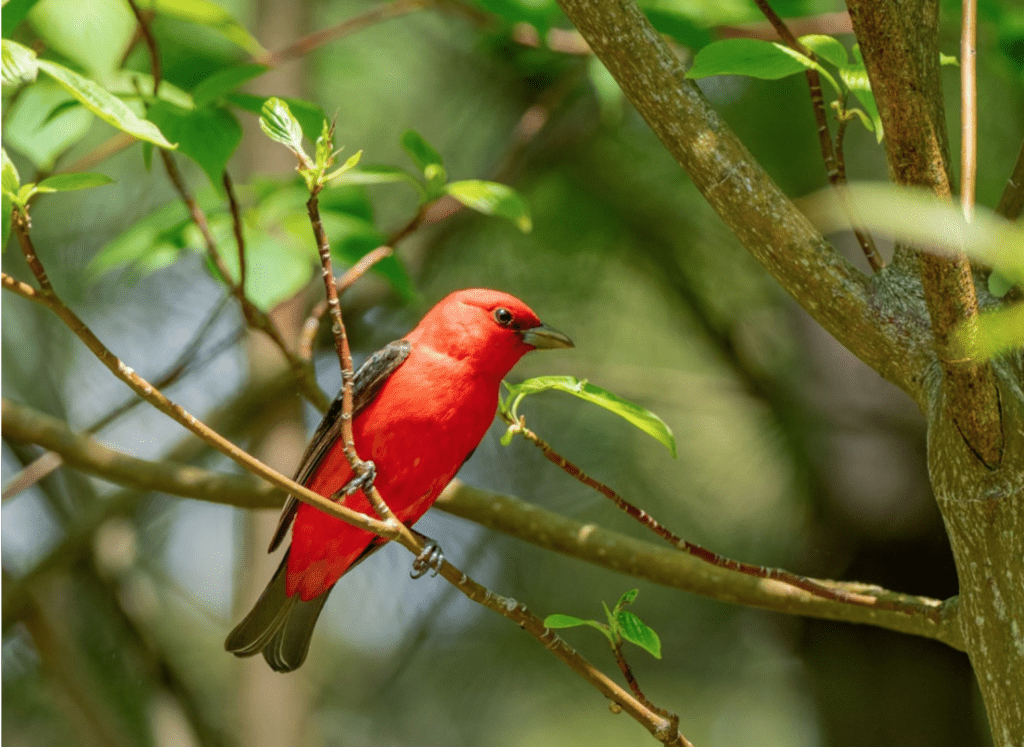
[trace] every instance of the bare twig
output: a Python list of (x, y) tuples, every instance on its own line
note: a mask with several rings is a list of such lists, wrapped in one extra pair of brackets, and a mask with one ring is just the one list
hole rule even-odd
[(435, 506), (444, 511), (529, 542), (544, 549), (553, 550), (596, 565), (651, 582), (724, 601), (758, 607), (783, 613), (878, 626), (892, 630), (939, 640), (959, 650), (965, 649), (955, 598), (946, 601), (893, 592), (870, 584), (814, 579), (818, 584), (848, 593), (899, 601), (902, 612), (897, 612), (826, 599), (785, 583), (761, 579), (718, 566), (709, 565), (697, 557), (557, 514), (520, 499), (475, 488), (455, 480), (442, 494)]
[(222, 178), (223, 185), (227, 194), (238, 255), (239, 271), (239, 277), (237, 285), (240, 297), (245, 298), (246, 268), (246, 257), (244, 233), (239, 207), (233, 187), (233, 183), (226, 168)]
[(678, 549), (707, 563), (755, 577), (779, 581), (823, 598), (850, 604), (913, 614), (920, 612), (917, 607), (905, 608), (897, 601), (879, 599), (873, 596), (843, 591), (789, 571), (746, 563), (724, 557), (708, 549), (679, 537), (642, 509), (632, 504), (611, 488), (587, 474), (578, 466), (557, 452), (544, 440), (525, 426), (525, 418), (521, 416), (517, 422), (506, 417), (513, 431), (517, 432), (540, 449), (547, 459), (574, 478), (613, 501), (617, 507)]
[[(253, 457), (208, 427), (157, 390), (111, 353), (83, 322), (50, 290), (38, 291), (2, 272), (0, 276), (3, 287), (45, 305), (57, 314), (111, 372), (159, 410), (184, 426), (206, 442), (248, 470), (298, 499), (363, 530), (397, 541), (418, 556), (424, 551), (424, 540), (396, 520), (382, 521), (349, 509), (294, 482)], [(469, 598), (508, 618), (529, 632), (559, 658), (627, 712), (665, 744), (685, 746), (689, 744), (670, 722), (649, 709), (595, 668), (553, 632), (545, 627), (542, 620), (515, 601), (495, 594), (469, 577), (447, 561), (439, 563), (438, 572)], [(23, 244), (31, 244), (25, 226), (15, 227)], [(373, 502), (383, 504), (378, 494)]]
[[(266, 334), (285, 357), (304, 396), (322, 412), (327, 410), (330, 400), (317, 383), (311, 365), (290, 349), (270, 316), (247, 298), (240, 284), (235, 283), (214, 239), (204, 212), (186, 186), (173, 158), (167, 151), (160, 149), (160, 153), (170, 180), (187, 208), (192, 219), (203, 237), (208, 256), (232, 294), (238, 298), (245, 320), (250, 327)], [(240, 226), (236, 225), (236, 230), (240, 230)]]
[(296, 41), (284, 49), (257, 57), (254, 61), (271, 67), (275, 67), (287, 61), (303, 56), (320, 47), (368, 27), (387, 20), (423, 10), (434, 5), (437, 0), (393, 0), (373, 7), (334, 26), (310, 34)]
[[(392, 256), (394, 252), (391, 246), (380, 246), (363, 256), (356, 264), (349, 268), (341, 279), (336, 280), (336, 287), (339, 295), (345, 292), (349, 287), (366, 273), (372, 266), (386, 257)], [(327, 309), (328, 305), (326, 299), (317, 303), (311, 311), (304, 323), (297, 346), (299, 356), (306, 360), (311, 360), (315, 338), (320, 327), (321, 320)]]
[[(162, 389), (171, 385), (192, 368), (193, 360), (213, 325), (219, 317), (229, 297), (224, 295), (197, 330), (176, 360), (154, 384), (158, 388)], [(5, 484), (0, 500), (6, 501), (10, 498), (29, 488), (61, 466), (62, 462), (60, 455), (52, 451), (48, 451), (26, 466)], [(83, 431), (87, 434), (95, 434), (139, 404), (142, 400), (132, 397), (97, 420)], [(216, 347), (206, 360), (213, 360), (229, 344), (234, 344), (237, 336), (233, 336)]]
[(628, 685), (638, 700), (652, 710), (673, 721), (678, 726), (679, 716), (657, 706), (653, 703), (645, 696), (636, 679), (629, 664), (621, 650), (621, 641), (616, 641), (610, 644), (617, 663)]
[[(317, 383), (312, 366), (294, 353), (289, 347), (271, 318), (248, 299), (244, 291), (244, 243), (237, 206), (226, 171), (224, 177), (231, 207), (240, 260), (240, 282), (236, 284), (220, 253), (203, 210), (188, 189), (172, 155), (162, 147), (159, 152), (169, 178), (189, 212), (191, 218), (203, 237), (209, 257), (226, 285), (238, 299), (245, 319), (249, 326), (266, 334), (281, 352), (292, 370), (301, 391), (320, 411), (327, 411), (329, 400)], [(159, 50), (149, 28), (149, 19), (140, 13), (133, 0), (130, 1), (150, 56), (154, 80), (154, 96), (158, 90), (160, 69)]]
[(134, 0), (128, 0), (130, 7), (138, 22), (138, 29), (148, 50), (151, 64), (151, 72), (153, 80), (153, 92), (154, 98), (157, 94), (162, 76), (162, 68), (156, 42), (149, 26), (149, 19), (144, 16)]
[[(844, 195), (845, 177), (845, 164), (841, 154), (842, 138), (845, 128), (841, 123), (834, 147), (829, 129), (826, 109), (821, 87), (820, 75), (816, 69), (809, 69), (804, 72), (808, 82), (822, 155), (829, 181), (837, 191), (843, 208), (854, 225), (860, 225), (859, 221), (854, 220), (853, 209)], [(784, 43), (792, 49), (813, 60), (817, 59), (815, 54), (799, 41), (783, 20), (774, 11), (767, 0), (755, 0), (758, 7)], [(854, 233), (872, 269), (877, 272), (884, 266), (884, 262), (870, 234), (862, 229), (856, 229)]]
[(356, 454), (352, 425), (353, 395), (352, 391), (353, 379), (353, 370), (351, 354), (341, 311), (332, 265), (329, 242), (320, 219), (316, 189), (307, 202), (307, 209), (321, 262), (327, 307), (332, 321), (332, 331), (342, 377), (342, 389), (341, 438), (346, 457), (355, 475), (362, 475), (366, 467)]
[[(785, 24), (792, 30), (795, 36), (802, 36), (810, 34), (821, 34), (832, 35), (852, 33), (852, 27), (849, 15), (845, 10), (841, 12), (823, 13), (818, 15), (801, 18), (793, 18), (785, 20)], [(772, 24), (764, 22), (728, 26), (719, 26), (716, 30), (718, 35), (723, 38), (734, 38), (738, 37), (771, 40), (777, 38), (777, 32)]]
[[(455, 480), (442, 494), (435, 507), (548, 549), (648, 581), (713, 598), (791, 614), (872, 625), (935, 639), (962, 650), (964, 646), (953, 603), (897, 593), (865, 584), (816, 580), (820, 584), (854, 593), (901, 600), (905, 613), (855, 606), (815, 596), (782, 583), (761, 580), (720, 567), (707, 565), (693, 556), (556, 514), (519, 499), (474, 488)], [(4, 438), (38, 445), (59, 454), (68, 466), (124, 486), (254, 509), (279, 507), (286, 492), (246, 475), (228, 475), (193, 467), (180, 462), (191, 457), (179, 446), (160, 462), (137, 459), (104, 445), (88, 435), (75, 433), (62, 421), (6, 399), (2, 403), (2, 422)], [(138, 498), (133, 493), (106, 505), (81, 523), (75, 537), (54, 547), (52, 552), (28, 573), (34, 575), (72, 560), (72, 549), (89, 546), (86, 538), (104, 519), (134, 504)], [(8, 615), (9, 590), (5, 588), (4, 615)]]
[[(108, 369), (142, 398), (189, 430), (205, 442), (258, 476), (332, 515), (365, 530), (391, 538), (397, 534), (391, 526), (334, 503), (277, 472), (212, 430), (137, 374), (108, 349), (82, 320), (50, 289), (37, 289), (2, 272), (0, 279), (4, 288), (43, 305), (53, 311)], [(26, 253), (31, 249), (31, 240), (25, 227), (16, 224), (15, 230)]]

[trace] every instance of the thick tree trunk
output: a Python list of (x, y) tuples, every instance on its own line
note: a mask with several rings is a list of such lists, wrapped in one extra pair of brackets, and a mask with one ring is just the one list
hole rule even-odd
[(965, 442), (939, 393), (929, 416), (929, 467), (932, 484), (954, 552), (960, 585), (961, 625), (966, 647), (982, 693), (996, 746), (1017, 747), (1024, 743), (1024, 407), (1019, 378), (1007, 367), (997, 367), (1006, 444), (1001, 467), (992, 471), (984, 466)]

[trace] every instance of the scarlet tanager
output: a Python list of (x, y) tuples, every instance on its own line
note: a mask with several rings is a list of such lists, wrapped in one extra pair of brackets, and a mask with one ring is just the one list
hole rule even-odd
[[(353, 436), (358, 456), (376, 465), (376, 487), (397, 518), (410, 526), (426, 512), (482, 439), (496, 412), (500, 382), (524, 354), (534, 349), (573, 347), (567, 336), (544, 325), (526, 304), (512, 296), (495, 290), (471, 289), (453, 292), (431, 309), (412, 332), (373, 355), (356, 372), (353, 383)], [(241, 658), (261, 652), (274, 671), (292, 671), (304, 662), (315, 623), (331, 589), (342, 575), (388, 541), (289, 497), (269, 549), (273, 551), (292, 528), (292, 545), (252, 611), (230, 633), (224, 647)], [(322, 496), (333, 497), (354, 478), (341, 441), (342, 394), (338, 395), (314, 434), (294, 479)], [(344, 506), (371, 516), (377, 516), (361, 488), (341, 499)]]

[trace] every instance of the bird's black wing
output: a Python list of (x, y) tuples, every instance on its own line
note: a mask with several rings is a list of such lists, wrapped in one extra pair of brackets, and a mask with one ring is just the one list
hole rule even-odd
[[(389, 344), (368, 358), (355, 373), (353, 380), (353, 419), (372, 401), (389, 376), (405, 361), (411, 351), (411, 344), (405, 340), (399, 340)], [(294, 477), (295, 482), (303, 484), (312, 476), (332, 445), (340, 437), (343, 392), (339, 392), (318, 427), (308, 445)], [(298, 510), (299, 500), (289, 495), (267, 552), (273, 552), (283, 540)]]

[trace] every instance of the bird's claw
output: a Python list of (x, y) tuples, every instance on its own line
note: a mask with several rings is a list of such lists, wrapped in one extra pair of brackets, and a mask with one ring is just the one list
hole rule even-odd
[(444, 560), (443, 552), (438, 544), (433, 540), (428, 539), (423, 549), (418, 556), (414, 559), (410, 573), (410, 578), (417, 579), (424, 575), (429, 571), (433, 577), (437, 575)]
[(346, 497), (353, 494), (360, 489), (366, 492), (372, 488), (376, 475), (376, 469), (374, 461), (366, 460), (361, 462), (357, 470), (358, 474), (347, 482), (339, 492), (342, 497)]

